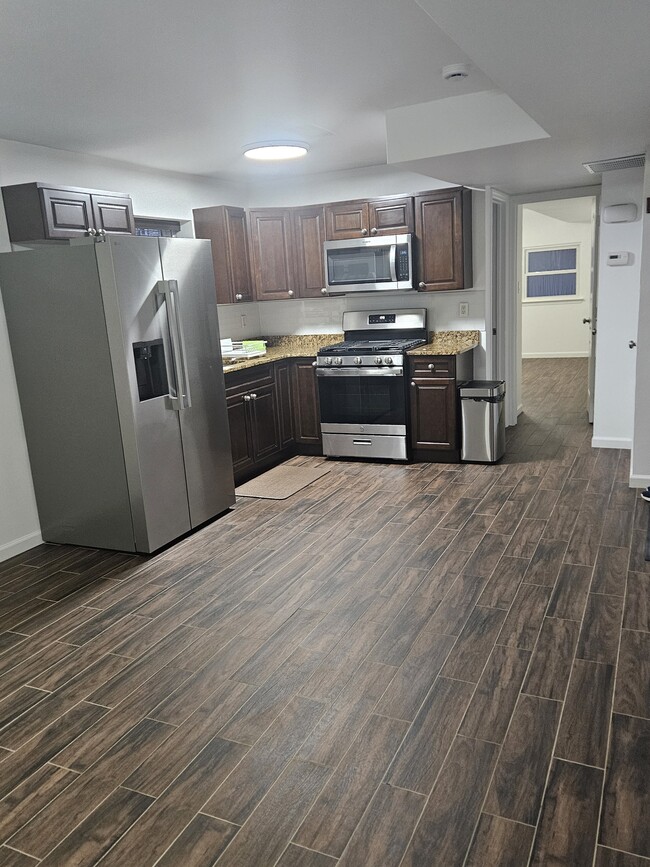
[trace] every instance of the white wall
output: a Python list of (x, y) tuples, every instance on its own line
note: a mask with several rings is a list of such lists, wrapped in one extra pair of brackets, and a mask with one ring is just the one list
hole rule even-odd
[[(641, 267), (643, 192), (643, 169), (628, 169), (602, 174), (601, 211), (609, 205), (635, 202), (639, 211), (636, 222), (614, 224), (601, 222), (599, 237), (599, 266), (597, 307), (598, 311), (597, 330), (593, 436), (592, 443), (593, 447), (631, 448), (633, 436), (637, 353), (628, 347), (628, 341), (637, 339)], [(609, 252), (627, 251), (633, 255), (629, 266), (612, 267), (605, 264)], [(640, 398), (648, 403), (648, 392)]]
[[(567, 357), (584, 357), (590, 354), (590, 329), (581, 321), (591, 316), (591, 269), (593, 228), (591, 223), (568, 222), (524, 207), (522, 211), (522, 248), (579, 244), (578, 273), (578, 296), (576, 300), (522, 302), (522, 358)], [(524, 293), (525, 279), (522, 273), (522, 299)], [(525, 269), (525, 255), (522, 263)]]
[[(219, 203), (238, 202), (244, 200), (244, 192), (231, 185), (211, 179), (147, 171), (126, 164), (48, 148), (0, 140), (0, 185), (37, 181), (126, 192), (132, 195), (136, 214), (191, 220), (192, 208)], [(4, 314), (0, 298), (0, 473), (0, 561), (40, 543), (41, 538)], [(10, 249), (4, 211), (0, 205), (0, 253)]]
[[(642, 487), (650, 486), (650, 262), (650, 216), (642, 210), (643, 240), (643, 256), (640, 279), (640, 297), (638, 323), (638, 335), (633, 338), (637, 342), (634, 431), (631, 461), (630, 485)], [(650, 198), (650, 163), (646, 161), (643, 197), (643, 203)]]

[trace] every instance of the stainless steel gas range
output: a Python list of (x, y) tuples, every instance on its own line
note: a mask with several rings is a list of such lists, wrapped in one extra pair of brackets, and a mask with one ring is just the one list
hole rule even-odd
[(407, 460), (407, 404), (405, 368), (407, 351), (425, 343), (428, 337), (425, 308), (408, 310), (347, 312), (343, 314), (344, 342), (319, 350), (316, 363), (321, 413), (321, 427), (324, 454), (329, 456), (378, 458), (400, 460)]

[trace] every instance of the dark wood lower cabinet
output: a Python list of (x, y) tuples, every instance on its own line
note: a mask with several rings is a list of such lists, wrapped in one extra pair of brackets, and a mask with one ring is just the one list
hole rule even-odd
[(471, 352), (456, 356), (410, 356), (409, 361), (409, 372), (410, 380), (408, 394), (410, 418), (410, 443), (412, 459), (416, 461), (427, 461), (454, 462), (460, 459), (460, 405), (458, 395), (458, 383), (472, 378), (473, 368)]
[(297, 453), (321, 454), (320, 426), (315, 373), (311, 359), (291, 359), (239, 371), (229, 372), (226, 376), (226, 393), (235, 481), (239, 484)]

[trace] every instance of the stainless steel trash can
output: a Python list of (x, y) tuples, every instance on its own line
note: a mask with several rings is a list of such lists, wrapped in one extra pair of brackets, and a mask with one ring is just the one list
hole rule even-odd
[(495, 463), (505, 454), (505, 424), (504, 401), (506, 390), (504, 381), (476, 380), (464, 383), (459, 387), (462, 416), (462, 433), (461, 460), (471, 462), (480, 462)]

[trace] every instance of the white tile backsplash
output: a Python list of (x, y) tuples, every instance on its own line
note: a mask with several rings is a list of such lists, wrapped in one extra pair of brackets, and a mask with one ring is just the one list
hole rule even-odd
[(255, 302), (218, 305), (218, 313), (220, 337), (238, 340), (259, 337), (263, 335), (260, 319), (259, 304)]

